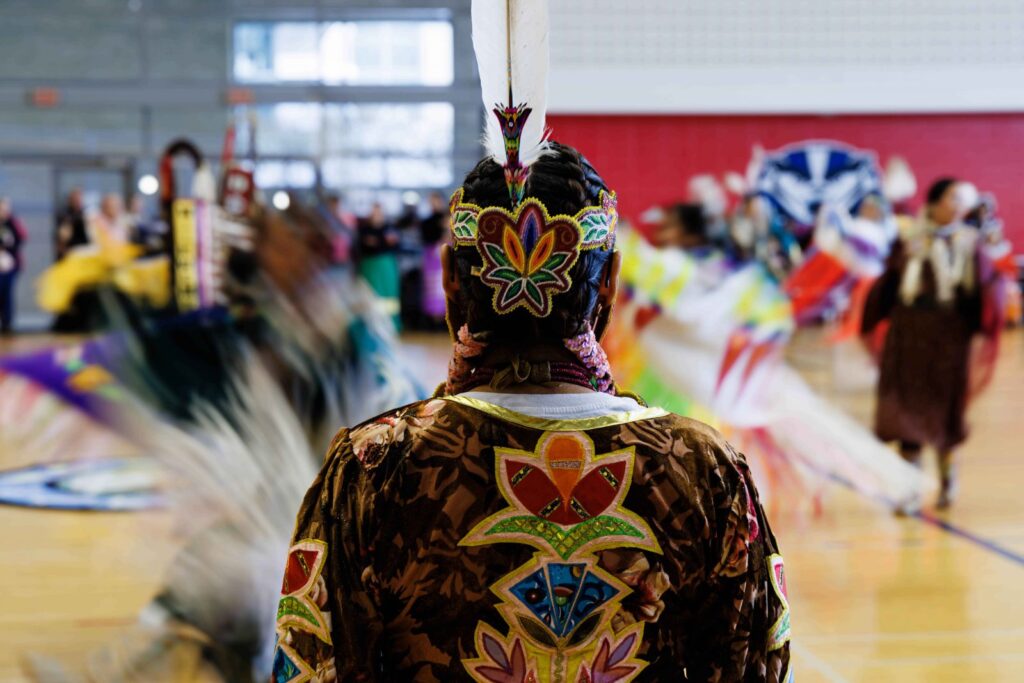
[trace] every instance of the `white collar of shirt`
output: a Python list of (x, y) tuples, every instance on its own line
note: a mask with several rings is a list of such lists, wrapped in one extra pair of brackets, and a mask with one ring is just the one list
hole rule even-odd
[(547, 419), (581, 419), (606, 416), (640, 410), (642, 407), (635, 399), (598, 392), (543, 394), (519, 394), (473, 391), (465, 392), (464, 396), (495, 405), (528, 416)]

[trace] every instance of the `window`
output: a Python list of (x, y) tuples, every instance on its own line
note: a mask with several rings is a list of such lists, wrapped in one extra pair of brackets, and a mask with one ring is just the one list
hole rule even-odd
[(256, 148), (259, 155), (292, 155), (314, 157), (321, 156), (322, 144), (322, 105), (315, 103), (298, 103), (289, 102), (269, 105), (261, 105), (256, 108)]
[[(450, 187), (454, 179), (455, 115), (452, 94), (454, 87), (454, 46), (453, 25), (448, 11), (395, 9), (373, 13), (375, 18), (339, 20), (302, 20), (250, 19), (234, 24), (232, 74), (236, 83), (260, 85), (260, 104), (240, 107), (253, 114), (254, 131), (244, 123), (238, 132), (238, 140), (255, 139), (257, 184), (262, 187), (301, 189), (320, 186), (343, 191), (371, 192), (400, 198), (402, 191)], [(301, 85), (311, 99), (296, 102), (296, 89), (288, 85)], [(429, 101), (408, 87), (433, 88)], [(372, 101), (376, 93), (391, 89), (384, 102)], [(352, 91), (309, 86), (352, 86)]]
[(318, 82), (328, 85), (398, 85), (449, 86), (453, 81), (453, 29), (449, 21), (425, 21), (396, 20), (392, 21), (306, 22), (242, 22), (234, 26), (234, 79), (243, 83)]
[(371, 156), (354, 158), (333, 158), (325, 160), (322, 167), (324, 185), (329, 188), (336, 189), (355, 187), (382, 187), (386, 184), (385, 167), (385, 160), (380, 157)]
[(334, 189), (343, 189), (355, 187), (388, 187), (397, 189), (408, 188), (432, 188), (449, 187), (453, 181), (452, 161), (450, 157), (405, 157), (361, 156), (330, 158), (325, 160), (322, 165), (322, 178), (325, 186)]
[(451, 103), (427, 103), (419, 104), (325, 104), (325, 150), (327, 154), (345, 154), (375, 152), (401, 153), (411, 155), (448, 154), (452, 152), (454, 137), (454, 109)]
[[(454, 145), (454, 106), (446, 102), (397, 104), (393, 103), (335, 104), (285, 102), (255, 107), (256, 152), (262, 157), (300, 157), (303, 161), (283, 159), (262, 161), (257, 168), (257, 185), (262, 186), (310, 187), (315, 181), (314, 162), (320, 163), (323, 184), (329, 188), (369, 187), (411, 188), (449, 187), (453, 180), (452, 153)], [(248, 131), (241, 133), (239, 139), (247, 139)]]
[(452, 184), (453, 178), (451, 158), (412, 158), (392, 157), (387, 160), (386, 171), (387, 185), (398, 188), (407, 187), (446, 187)]
[(316, 183), (316, 170), (314, 164), (308, 161), (263, 161), (256, 164), (255, 175), (256, 186), (262, 189), (273, 188), (309, 189), (314, 187)]

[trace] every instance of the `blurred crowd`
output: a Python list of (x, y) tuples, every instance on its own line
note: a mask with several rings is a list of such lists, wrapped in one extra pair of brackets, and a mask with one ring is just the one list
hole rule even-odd
[[(845, 202), (811, 200), (764, 188), (770, 164), (758, 157), (758, 173), (749, 172), (746, 181), (736, 173), (720, 182), (709, 174), (692, 177), (682, 201), (650, 209), (640, 217), (640, 228), (657, 247), (682, 249), (694, 255), (721, 258), (730, 264), (759, 263), (778, 283), (783, 283), (794, 302), (799, 322), (832, 318), (849, 306), (854, 280), (879, 276), (892, 245), (912, 232), (921, 219), (911, 201), (917, 189), (908, 169), (887, 170), (885, 177)], [(389, 212), (379, 201), (357, 215), (339, 194), (323, 194), (312, 200), (279, 192), (287, 198), (286, 206), (309, 211), (327, 265), (357, 272), (372, 288), (399, 329), (443, 330), (445, 309), (440, 253), (448, 232), (448, 202), (442, 193), (435, 191), (424, 196), (407, 191), (398, 210)], [(72, 276), (70, 265), (44, 283), (40, 297), (42, 308), (55, 313), (55, 331), (85, 331), (104, 326), (96, 287), (84, 286), (108, 279), (123, 264), (153, 263), (132, 271), (133, 287), (120, 287), (120, 293), (157, 290), (151, 279), (169, 280), (175, 267), (169, 201), (159, 216), (149, 213), (144, 198), (137, 194), (126, 203), (119, 194), (104, 194), (95, 210), (88, 210), (82, 188), (73, 188), (65, 198), (54, 222), (53, 251), (57, 265), (72, 255), (102, 254), (104, 276), (96, 275), (100, 267), (79, 257)], [(1008, 314), (1012, 321), (1020, 318), (1016, 265), (993, 197), (964, 182), (958, 184), (955, 221), (975, 230), (988, 256), (1004, 272), (1012, 294)], [(29, 236), (6, 199), (0, 199), (0, 331), (7, 333), (14, 327), (14, 289), (23, 266), (22, 249)]]
[(1006, 283), (1005, 323), (1016, 324), (1021, 321), (1020, 273), (993, 194), (981, 192), (969, 181), (948, 179), (950, 191), (944, 205), (934, 206), (927, 200), (917, 207), (906, 192), (871, 191), (847, 205), (809, 202), (809, 222), (797, 221), (782, 201), (768, 193), (741, 188), (731, 202), (728, 191), (709, 176), (696, 176), (691, 180), (685, 200), (647, 210), (640, 221), (656, 247), (682, 249), (697, 257), (717, 256), (734, 265), (757, 261), (783, 286), (793, 302), (798, 322), (835, 318), (849, 307), (854, 280), (870, 280), (881, 274), (896, 244), (915, 239), (926, 225), (968, 228), (984, 256)]
[(319, 210), (332, 228), (334, 261), (339, 264), (352, 264), (384, 302), (398, 326), (410, 329), (436, 330), (444, 328), (445, 305), (441, 279), (440, 249), (448, 233), (448, 203), (443, 194), (434, 190), (423, 203), (415, 193), (409, 193), (400, 212), (390, 216), (380, 202), (374, 203), (366, 215), (357, 216), (345, 207), (340, 195), (329, 195)]
[(158, 253), (167, 249), (168, 232), (166, 225), (155, 220), (147, 213), (143, 198), (139, 195), (133, 196), (126, 207), (123, 198), (115, 192), (103, 195), (96, 211), (86, 211), (83, 189), (75, 187), (71, 190), (56, 217), (53, 245), (55, 260), (61, 261), (72, 248), (93, 245), (128, 243), (143, 246), (147, 252)]
[[(294, 206), (309, 211), (329, 265), (352, 269), (365, 279), (383, 302), (398, 328), (436, 330), (444, 329), (444, 299), (440, 271), (440, 250), (448, 231), (448, 207), (445, 195), (435, 191), (424, 197), (408, 192), (400, 212), (389, 214), (378, 201), (360, 216), (348, 208), (340, 194), (327, 194), (310, 207)], [(73, 254), (125, 254), (124, 258), (113, 256), (114, 260), (139, 259), (171, 254), (173, 248), (171, 231), (165, 218), (148, 212), (143, 197), (136, 195), (127, 204), (118, 193), (102, 195), (95, 210), (88, 210), (83, 189), (75, 187), (68, 193), (55, 217), (52, 245), (55, 263), (61, 263)], [(7, 334), (14, 328), (14, 287), (21, 269), (23, 247), (29, 236), (6, 198), (0, 198), (0, 330)], [(74, 304), (55, 315), (54, 332), (82, 332), (105, 325), (96, 315), (102, 307), (95, 301), (96, 292), (79, 290)]]

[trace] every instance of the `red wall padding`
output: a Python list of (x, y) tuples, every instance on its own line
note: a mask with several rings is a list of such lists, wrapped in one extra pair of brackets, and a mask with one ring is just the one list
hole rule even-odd
[(688, 178), (699, 173), (713, 173), (719, 177), (729, 170), (744, 172), (753, 146), (759, 143), (769, 150), (806, 139), (832, 139), (877, 152), (883, 166), (891, 155), (904, 155), (917, 176), (920, 198), (930, 181), (942, 175), (957, 175), (996, 195), (1011, 240), (1018, 252), (1024, 251), (1024, 114), (976, 114), (968, 115), (726, 116), (648, 115), (553, 115), (548, 118), (554, 139), (576, 147), (586, 155), (618, 195), (622, 212), (633, 219), (651, 205), (684, 198)]

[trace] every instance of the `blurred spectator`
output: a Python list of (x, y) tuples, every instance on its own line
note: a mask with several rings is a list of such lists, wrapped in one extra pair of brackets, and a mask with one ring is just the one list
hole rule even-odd
[(127, 244), (130, 240), (131, 227), (129, 218), (124, 209), (123, 201), (120, 196), (114, 193), (109, 193), (102, 198), (99, 212), (88, 222), (89, 241), (104, 247)]
[(14, 291), (15, 281), (21, 266), (21, 247), (26, 238), (26, 234), (20, 223), (12, 213), (10, 200), (6, 198), (0, 198), (0, 334), (6, 334), (11, 331), (14, 319)]
[(83, 193), (82, 189), (77, 187), (72, 189), (68, 195), (66, 205), (58, 215), (56, 221), (54, 249), (55, 253), (55, 260), (62, 260), (69, 249), (73, 247), (90, 243), (87, 230), (84, 209)]
[(399, 234), (394, 224), (388, 220), (380, 203), (375, 201), (368, 217), (359, 221), (358, 231), (359, 239), (359, 271), (382, 300), (395, 321), (396, 326), (400, 325), (399, 276), (397, 257), (397, 250), (399, 242)]
[(423, 325), (422, 295), (423, 287), (423, 247), (421, 241), (421, 222), (419, 214), (420, 197), (417, 193), (410, 191), (403, 193), (401, 211), (396, 221), (396, 226), (399, 232), (398, 267), (400, 278), (400, 313), (403, 327), (407, 329), (420, 329)]
[(167, 249), (165, 242), (167, 235), (166, 225), (159, 221), (154, 220), (147, 211), (144, 196), (137, 194), (131, 198), (127, 219), (130, 227), (130, 235), (133, 242), (143, 247), (145, 253), (149, 255), (166, 253)]
[(449, 214), (447, 201), (440, 192), (434, 191), (429, 196), (429, 215), (420, 223), (420, 229), (423, 252), (421, 303), (423, 315), (429, 328), (438, 328), (443, 326), (445, 318), (445, 295), (443, 287), (440, 255), (449, 227)]
[(443, 194), (437, 191), (433, 191), (428, 196), (429, 207), (429, 214), (421, 223), (421, 237), (424, 246), (436, 244), (443, 240), (447, 233), (449, 213), (448, 208), (448, 203)]

